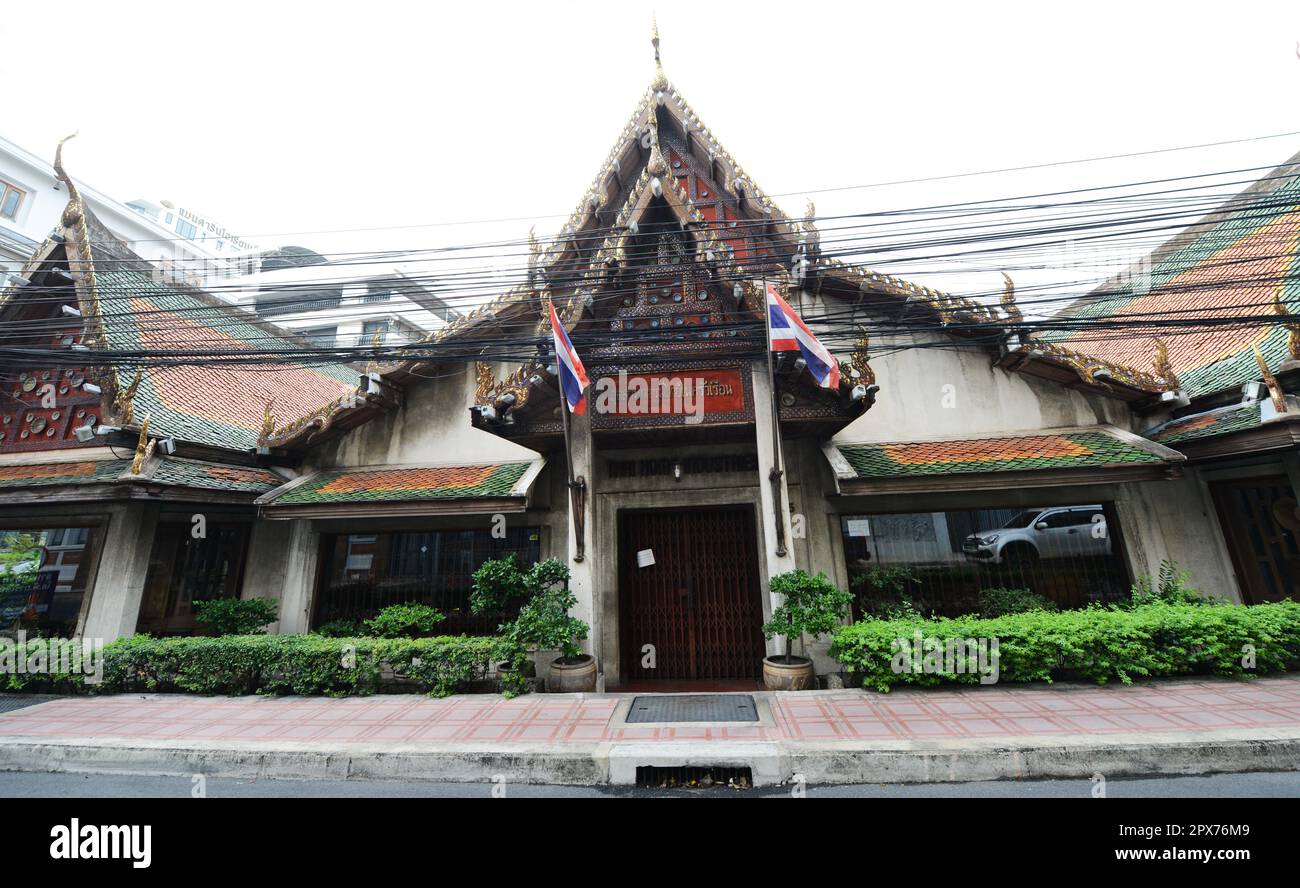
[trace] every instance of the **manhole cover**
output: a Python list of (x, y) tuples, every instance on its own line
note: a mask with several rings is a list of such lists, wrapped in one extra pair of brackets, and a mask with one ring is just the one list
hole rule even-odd
[(709, 694), (705, 695), (665, 695), (639, 696), (633, 699), (626, 723), (673, 722), (757, 722), (758, 718), (754, 699), (751, 695), (731, 694)]

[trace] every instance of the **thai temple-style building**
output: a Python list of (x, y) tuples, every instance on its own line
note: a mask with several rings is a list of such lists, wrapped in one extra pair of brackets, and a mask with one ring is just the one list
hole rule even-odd
[[(1298, 595), (1300, 328), (1287, 324), (1300, 305), (1300, 157), (1221, 213), (1209, 216), (1154, 254), (1149, 289), (1112, 281), (1075, 311), (1080, 315), (1261, 315), (1257, 323), (1165, 337), (1035, 333), (1008, 290), (999, 306), (971, 300), (842, 262), (822, 243), (814, 215), (786, 216), (712, 135), (656, 63), (657, 74), (571, 218), (553, 240), (532, 246), (526, 281), (426, 337), (402, 361), (349, 365), (236, 305), (160, 278), (98, 222), (57, 159), (69, 199), (60, 223), (0, 299), (0, 532), (43, 533), (41, 579), (26, 599), (3, 601), (6, 626), (95, 638), (194, 632), (191, 601), (224, 596), (271, 597), (281, 602), (276, 632), (296, 633), (414, 599), (439, 606), (448, 632), (492, 632), (497, 620), (467, 612), (470, 575), (484, 559), (516, 552), (525, 562), (553, 556), (568, 564), (593, 653), (610, 687), (658, 679), (752, 680), (772, 646), (759, 629), (774, 608), (767, 578), (798, 567), (824, 572), (868, 607), (874, 596), (904, 594), (926, 610), (961, 614), (988, 588), (1026, 586), (1066, 607), (1116, 600), (1168, 558), (1201, 589), (1250, 604)], [(872, 329), (871, 341), (826, 339), (840, 363), (839, 385), (827, 390), (790, 354), (768, 376), (762, 281), (774, 282), (797, 313)], [(587, 413), (572, 416), (567, 457), (547, 307), (553, 303), (593, 382)], [(97, 358), (171, 350), (249, 351), (248, 363)], [(523, 362), (475, 361), (515, 339)], [(637, 391), (671, 395), (651, 411), (638, 406)], [(835, 671), (822, 642), (811, 646), (821, 673)]]

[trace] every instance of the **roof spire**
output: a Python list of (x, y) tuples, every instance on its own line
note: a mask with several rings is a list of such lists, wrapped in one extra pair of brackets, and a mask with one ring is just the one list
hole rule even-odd
[(656, 70), (656, 76), (652, 86), (656, 89), (662, 89), (669, 85), (661, 63), (659, 47), (660, 39), (657, 24), (657, 19), (652, 13), (652, 44), (654, 48), (654, 58)]
[(68, 190), (69, 200), (63, 214), (62, 224), (69, 226), (73, 225), (80, 221), (81, 213), (81, 197), (75, 184), (65, 170), (62, 161), (62, 153), (64, 144), (71, 139), (76, 137), (79, 133), (75, 132), (60, 140), (57, 144), (54, 163), (54, 168), (57, 179), (65, 184)]

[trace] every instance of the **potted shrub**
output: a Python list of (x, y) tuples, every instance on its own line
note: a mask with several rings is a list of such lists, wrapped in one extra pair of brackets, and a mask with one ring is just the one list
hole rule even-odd
[(547, 691), (560, 693), (566, 692), (595, 691), (597, 681), (597, 670), (594, 656), (582, 652), (579, 642), (587, 638), (589, 627), (585, 622), (569, 615), (569, 610), (577, 604), (576, 596), (564, 584), (541, 591), (521, 608), (519, 615), (509, 628), (506, 636), (517, 644), (539, 650), (559, 649), (562, 655), (551, 663), (547, 684)]
[(792, 643), (797, 636), (800, 640), (801, 650), (805, 650), (804, 635), (816, 636), (831, 632), (840, 624), (843, 616), (853, 599), (852, 594), (838, 589), (822, 572), (813, 577), (800, 568), (774, 577), (770, 581), (771, 591), (782, 596), (782, 604), (774, 610), (770, 621), (763, 626), (763, 633), (768, 640), (779, 635), (785, 638), (785, 651), (783, 655), (765, 657), (763, 661), (764, 684), (770, 690), (803, 690), (815, 687), (815, 671), (811, 658), (792, 655)]
[[(477, 614), (512, 611), (530, 598), (530, 572), (522, 569), (515, 554), (511, 553), (506, 558), (486, 560), (473, 575), (470, 599), (470, 613)], [(536, 673), (535, 662), (527, 656), (529, 652), (526, 646), (513, 648), (507, 645), (501, 649), (519, 653), (502, 654), (502, 658), (495, 665), (503, 686), (521, 690)], [(504, 624), (497, 629), (504, 639), (510, 624)]]
[(506, 644), (523, 653), (496, 666), (504, 686), (519, 686), (524, 680), (514, 672), (521, 669), (523, 678), (536, 676), (536, 663), (525, 655), (544, 650), (560, 650), (561, 656), (551, 664), (548, 689), (556, 692), (595, 691), (597, 675), (595, 658), (582, 652), (577, 642), (587, 639), (589, 628), (586, 623), (569, 615), (569, 610), (577, 604), (576, 596), (568, 589), (569, 569), (558, 559), (551, 558), (536, 563), (526, 571), (521, 569), (515, 555), (485, 563), (475, 572), (470, 611), (477, 613), (507, 610), (519, 604), (518, 616), (498, 629)]

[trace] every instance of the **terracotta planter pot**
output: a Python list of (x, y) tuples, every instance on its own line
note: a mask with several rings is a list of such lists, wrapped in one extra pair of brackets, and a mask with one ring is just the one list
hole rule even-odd
[(763, 661), (763, 674), (765, 687), (770, 690), (807, 690), (816, 688), (816, 677), (813, 661), (808, 658), (791, 656), (788, 662), (783, 655), (776, 657), (765, 657)]
[(595, 692), (597, 682), (596, 659), (590, 655), (583, 655), (571, 662), (561, 658), (556, 660), (551, 664), (547, 682), (547, 691), (555, 693)]

